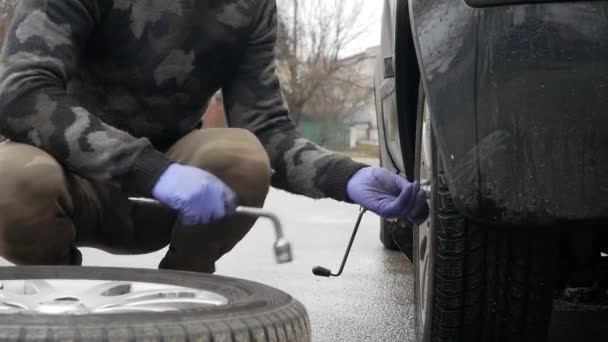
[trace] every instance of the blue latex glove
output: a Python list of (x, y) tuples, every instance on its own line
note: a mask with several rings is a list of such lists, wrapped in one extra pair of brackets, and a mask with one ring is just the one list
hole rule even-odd
[(414, 223), (419, 224), (423, 222), (428, 218), (429, 212), (426, 192), (420, 188), (419, 182), (411, 183), (401, 176), (397, 175), (386, 169), (378, 167), (366, 167), (356, 172), (347, 183), (347, 193), (351, 200), (365, 208), (372, 211), (385, 218), (397, 218), (408, 219)]
[(237, 198), (234, 192), (218, 178), (206, 171), (195, 167), (172, 164), (161, 176), (154, 187), (152, 194), (159, 201), (175, 210), (180, 214), (181, 222), (186, 225), (205, 224), (219, 220), (235, 212), (237, 204)]

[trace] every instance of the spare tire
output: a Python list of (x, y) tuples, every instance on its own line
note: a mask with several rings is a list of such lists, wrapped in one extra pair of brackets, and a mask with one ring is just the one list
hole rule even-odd
[(0, 341), (141, 341), (208, 341), (249, 342), (284, 341), (307, 342), (311, 340), (309, 320), (304, 306), (286, 293), (268, 286), (248, 281), (198, 273), (118, 268), (66, 267), (4, 267), (0, 268)]

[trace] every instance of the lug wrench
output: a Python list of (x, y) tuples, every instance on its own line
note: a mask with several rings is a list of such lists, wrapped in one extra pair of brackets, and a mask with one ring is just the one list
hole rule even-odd
[[(259, 208), (241, 206), (236, 207), (236, 213), (240, 215), (252, 217), (262, 217), (271, 221), (274, 227), (275, 233), (275, 241), (273, 246), (276, 261), (279, 265), (293, 261), (293, 256), (290, 243), (284, 236), (282, 225), (277, 215), (269, 211)], [(166, 208), (162, 203), (154, 199), (135, 197), (130, 197), (129, 200), (134, 203), (156, 206)]]
[(352, 234), (350, 239), (346, 250), (338, 273), (334, 274), (330, 269), (320, 266), (317, 266), (312, 269), (312, 273), (316, 276), (325, 277), (338, 277), (342, 274), (349, 256), (354, 240), (356, 236), (363, 216), (367, 210), (361, 208), (359, 215)]
[[(338, 277), (342, 274), (349, 256), (350, 252), (356, 236), (363, 216), (368, 210), (361, 208), (360, 213), (357, 220), (350, 239), (343, 257), (341, 265), (338, 273), (334, 274), (330, 269), (320, 266), (315, 266), (312, 270), (313, 275), (321, 277)], [(431, 185), (431, 182), (428, 180), (421, 180), (416, 186), (416, 192), (422, 187), (427, 187)], [(425, 191), (427, 199), (429, 198), (429, 193), (426, 189)], [(408, 219), (408, 222), (413, 225), (415, 225), (415, 223)], [(398, 221), (398, 219), (393, 219), (394, 221)]]

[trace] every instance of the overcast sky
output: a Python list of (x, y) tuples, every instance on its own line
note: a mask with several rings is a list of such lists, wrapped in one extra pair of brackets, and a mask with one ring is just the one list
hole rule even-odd
[(351, 55), (362, 51), (371, 46), (379, 45), (380, 41), (381, 18), (384, 1), (376, 0), (364, 0), (364, 8), (362, 12), (361, 25), (368, 25), (368, 29), (365, 34), (360, 37), (349, 49), (347, 55)]
[[(379, 45), (380, 40), (381, 22), (381, 18), (384, 1), (382, 0), (344, 0), (347, 4), (353, 6), (358, 3), (363, 5), (357, 26), (360, 27), (366, 27), (365, 32), (361, 35), (349, 46), (342, 53), (343, 56), (349, 56), (361, 52), (370, 47)], [(292, 0), (278, 0), (279, 10), (287, 14), (291, 13)], [(306, 4), (308, 0), (301, 0), (301, 4)]]

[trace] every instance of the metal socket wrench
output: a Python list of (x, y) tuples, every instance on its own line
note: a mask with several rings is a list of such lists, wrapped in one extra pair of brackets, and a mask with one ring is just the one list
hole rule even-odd
[[(260, 217), (265, 218), (271, 221), (274, 227), (275, 233), (275, 241), (273, 246), (276, 261), (279, 265), (293, 261), (293, 256), (290, 243), (284, 236), (282, 224), (277, 215), (267, 210), (252, 207), (238, 206), (236, 209), (236, 213), (243, 216)], [(129, 197), (130, 202), (163, 207), (165, 206), (155, 199), (134, 197)]]

